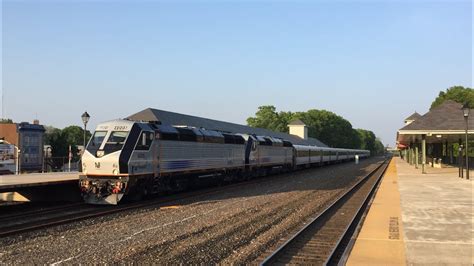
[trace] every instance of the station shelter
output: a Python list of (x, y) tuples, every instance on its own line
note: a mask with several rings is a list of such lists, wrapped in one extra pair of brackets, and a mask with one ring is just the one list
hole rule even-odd
[[(425, 168), (428, 164), (432, 167), (443, 167), (443, 165), (457, 165), (463, 162), (466, 151), (463, 147), (465, 147), (466, 129), (467, 128), (469, 154), (473, 154), (474, 149), (473, 145), (474, 135), (474, 113), (472, 108), (468, 117), (467, 126), (463, 111), (463, 105), (454, 101), (448, 100), (423, 115), (415, 113), (405, 119), (405, 126), (397, 131), (397, 143), (398, 147), (401, 151), (401, 157), (417, 168), (421, 165), (422, 173), (425, 173)], [(469, 165), (473, 166), (473, 158), (469, 157)]]

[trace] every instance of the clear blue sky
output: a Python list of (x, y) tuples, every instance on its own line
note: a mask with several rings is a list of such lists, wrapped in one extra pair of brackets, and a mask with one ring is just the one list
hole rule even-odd
[(393, 145), (397, 131), (403, 124), (403, 119), (415, 111), (425, 113), (439, 91), (454, 85), (472, 86), (472, 5), (470, 1), (336, 1), (177, 1), (98, 1), (53, 1), (2, 1), (2, 86), (5, 97), (5, 116), (19, 122), (39, 118), (42, 124), (63, 127), (73, 124), (81, 125), (80, 115), (86, 110), (92, 115), (91, 127), (102, 121), (123, 117), (150, 107), (244, 124), (260, 105), (275, 105), (279, 111), (304, 111), (314, 108), (330, 110), (348, 119), (354, 127), (372, 130), (387, 144)]

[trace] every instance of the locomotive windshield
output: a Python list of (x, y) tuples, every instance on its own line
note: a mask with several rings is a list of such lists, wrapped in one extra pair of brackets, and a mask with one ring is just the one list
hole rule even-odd
[(117, 151), (121, 150), (124, 144), (129, 132), (125, 131), (112, 131), (104, 147), (104, 154), (108, 154)]
[(96, 131), (92, 137), (87, 147), (87, 151), (91, 152), (90, 153), (95, 155), (97, 151), (100, 147), (107, 133), (107, 131)]
[(100, 157), (104, 155), (109, 154), (121, 150), (124, 144), (129, 132), (127, 131), (112, 131), (109, 136), (103, 148), (103, 152), (97, 153), (102, 145), (108, 132), (106, 131), (96, 131), (92, 137), (87, 147), (88, 151), (95, 156), (99, 156)]

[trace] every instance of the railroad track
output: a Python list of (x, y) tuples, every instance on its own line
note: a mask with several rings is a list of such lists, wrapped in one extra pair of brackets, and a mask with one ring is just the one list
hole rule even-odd
[(43, 228), (75, 221), (79, 217), (94, 213), (98, 210), (93, 206), (88, 205), (84, 203), (71, 203), (52, 207), (50, 208), (33, 210), (23, 213), (18, 213), (8, 216), (0, 218), (0, 238), (12, 235)]
[(80, 221), (103, 216), (111, 215), (130, 210), (155, 207), (156, 208), (164, 206), (169, 203), (188, 199), (199, 196), (210, 195), (241, 186), (246, 186), (250, 184), (256, 184), (268, 181), (269, 178), (285, 178), (285, 174), (279, 174), (277, 175), (272, 175), (251, 180), (227, 185), (195, 190), (188, 192), (183, 192), (158, 198), (141, 201), (142, 202), (127, 203), (115, 206), (106, 206), (88, 205), (84, 203), (73, 203), (49, 208), (42, 210), (34, 210), (22, 213), (17, 213), (0, 217), (0, 238), (41, 229)]
[(16, 214), (0, 217), (0, 238), (46, 228), (80, 221), (88, 219), (111, 215), (126, 211), (147, 208), (157, 208), (165, 206), (171, 202), (181, 201), (195, 197), (209, 195), (251, 184), (257, 184), (265, 182), (269, 179), (281, 178), (285, 178), (286, 174), (278, 174), (259, 178), (248, 181), (233, 184), (202, 189), (188, 192), (184, 192), (153, 199), (138, 202), (122, 204), (117, 206), (106, 206), (88, 205), (84, 203), (72, 203), (68, 205), (55, 206), (44, 210), (34, 210), (26, 212), (23, 214)]
[[(65, 210), (78, 206), (85, 205), (81, 202), (75, 202), (73, 203), (54, 204), (53, 206), (47, 206), (43, 205), (37, 206), (29, 206), (29, 208), (23, 208), (14, 212), (0, 216), (0, 227), (6, 222), (10, 220), (19, 219), (52, 213), (60, 211)], [(28, 204), (27, 202), (23, 204)]]
[(312, 219), (302, 228), (293, 234), (288, 238), (281, 240), (276, 249), (269, 254), (267, 253), (260, 265), (288, 264), (335, 265), (339, 263), (343, 263), (347, 256), (347, 245), (350, 239), (356, 230), (361, 219), (372, 196), (375, 192), (378, 184), (387, 168), (389, 160), (385, 161), (365, 177), (355, 184), (322, 212)]

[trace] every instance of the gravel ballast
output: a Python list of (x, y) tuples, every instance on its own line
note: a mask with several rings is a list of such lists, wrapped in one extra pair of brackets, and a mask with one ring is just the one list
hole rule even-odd
[(352, 162), (315, 168), (266, 178), (257, 184), (251, 182), (234, 187), (223, 187), (222, 191), (177, 201), (165, 207), (146, 208), (55, 227), (0, 239), (0, 263), (13, 264), (112, 263), (116, 262), (135, 263), (244, 263), (255, 262), (261, 254), (275, 246), (279, 239), (300, 226), (310, 217), (316, 214), (358, 180), (376, 168), (382, 158), (363, 159), (358, 166)]

